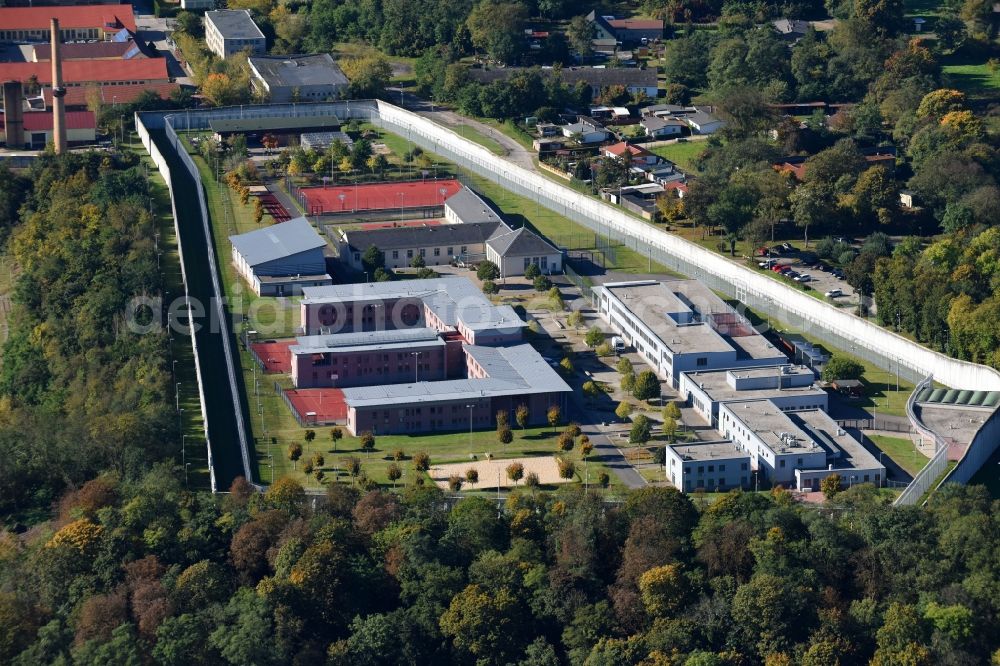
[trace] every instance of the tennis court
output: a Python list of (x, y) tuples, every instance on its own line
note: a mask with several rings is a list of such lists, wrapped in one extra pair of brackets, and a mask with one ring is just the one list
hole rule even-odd
[(264, 367), (266, 373), (281, 373), (286, 374), (291, 372), (291, 353), (289, 349), (290, 345), (297, 343), (293, 340), (285, 341), (271, 341), (251, 343), (250, 347)]
[(317, 214), (364, 211), (374, 211), (442, 206), (445, 200), (457, 193), (462, 187), (458, 181), (453, 179), (403, 182), (372, 183), (360, 185), (305, 187), (298, 190), (305, 200), (305, 205), (311, 214)]
[(295, 412), (300, 422), (304, 424), (317, 424), (330, 423), (347, 420), (347, 407), (342, 390), (333, 388), (316, 388), (314, 389), (290, 389), (285, 391), (285, 395), (291, 407)]

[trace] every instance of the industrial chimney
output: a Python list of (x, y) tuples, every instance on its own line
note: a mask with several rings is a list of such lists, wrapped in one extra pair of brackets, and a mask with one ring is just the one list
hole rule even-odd
[(21, 81), (8, 81), (3, 83), (4, 129), (8, 149), (20, 149), (24, 147), (22, 85)]
[(53, 141), (56, 154), (63, 154), (67, 148), (67, 142), (65, 118), (65, 105), (64, 98), (66, 91), (63, 86), (61, 62), (61, 39), (58, 19), (52, 18), (51, 23), (51, 53), (52, 75), (53, 121)]

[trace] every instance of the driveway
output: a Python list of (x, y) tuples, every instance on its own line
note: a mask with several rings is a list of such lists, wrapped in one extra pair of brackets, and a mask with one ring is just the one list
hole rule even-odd
[(387, 89), (394, 93), (389, 100), (395, 103), (400, 100), (404, 108), (415, 112), (439, 124), (459, 132), (462, 126), (467, 126), (497, 141), (506, 151), (505, 158), (518, 165), (533, 171), (537, 171), (534, 161), (535, 154), (513, 139), (486, 124), (442, 108), (432, 102), (419, 98), (396, 87)]

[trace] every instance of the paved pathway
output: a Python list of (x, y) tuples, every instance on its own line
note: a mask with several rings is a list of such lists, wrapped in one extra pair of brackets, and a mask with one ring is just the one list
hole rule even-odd
[(462, 126), (467, 126), (493, 139), (503, 146), (506, 151), (505, 158), (519, 165), (533, 171), (538, 171), (534, 161), (534, 153), (524, 147), (520, 143), (486, 124), (440, 107), (430, 102), (405, 92), (399, 97), (395, 97), (401, 93), (399, 88), (389, 88), (395, 93), (389, 98), (394, 104), (401, 100), (405, 108), (415, 112), (439, 124), (459, 132)]

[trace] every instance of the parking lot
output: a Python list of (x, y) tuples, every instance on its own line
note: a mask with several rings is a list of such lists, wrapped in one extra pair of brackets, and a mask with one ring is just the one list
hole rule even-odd
[[(843, 293), (829, 300), (842, 307), (856, 307), (859, 301), (857, 293), (844, 279), (836, 277), (833, 271), (835, 268), (824, 262), (828, 270), (815, 267), (819, 262), (815, 262), (810, 265), (806, 265), (801, 258), (801, 253), (797, 248), (787, 249), (775, 245), (769, 260), (765, 257), (758, 258), (758, 265), (763, 270), (773, 270), (773, 266), (789, 267), (792, 271), (786, 279), (793, 282), (795, 276), (808, 275), (808, 280), (803, 282), (811, 289), (820, 294), (824, 294), (838, 289)], [(769, 262), (772, 268), (767, 268), (760, 265)]]

